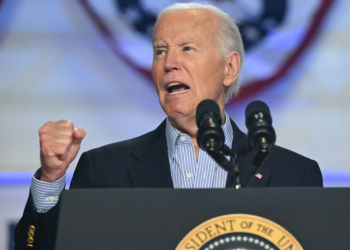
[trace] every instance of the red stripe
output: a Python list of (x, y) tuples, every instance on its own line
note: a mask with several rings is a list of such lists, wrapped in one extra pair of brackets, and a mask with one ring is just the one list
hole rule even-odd
[(108, 27), (102, 20), (94, 10), (88, 2), (88, 0), (79, 0), (81, 3), (83, 7), (92, 20), (95, 25), (96, 25), (97, 29), (115, 54), (120, 57), (130, 66), (134, 68), (147, 78), (152, 82), (153, 82), (151, 71), (138, 66), (130, 59), (121, 52), (122, 50), (118, 47), (117, 42), (114, 38), (113, 34), (112, 33)]
[(266, 87), (271, 86), (275, 82), (285, 75), (296, 62), (300, 57), (313, 40), (320, 28), (323, 19), (324, 19), (325, 15), (335, 1), (336, 0), (324, 0), (314, 17), (311, 25), (305, 37), (297, 49), (290, 57), (282, 67), (272, 76), (268, 78), (263, 80), (259, 80), (252, 82), (241, 88), (241, 93), (236, 97), (234, 101), (238, 101), (252, 96), (257, 94)]

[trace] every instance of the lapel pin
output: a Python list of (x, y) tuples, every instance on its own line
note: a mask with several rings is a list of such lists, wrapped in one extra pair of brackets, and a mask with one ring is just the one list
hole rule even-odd
[(260, 179), (264, 176), (262, 175), (259, 173), (255, 175), (258, 179)]

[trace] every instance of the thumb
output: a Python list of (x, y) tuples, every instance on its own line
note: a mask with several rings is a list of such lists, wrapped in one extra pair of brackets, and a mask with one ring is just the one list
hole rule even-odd
[(79, 127), (80, 128), (75, 128), (73, 132), (73, 144), (78, 145), (80, 145), (81, 142), (84, 138), (86, 134), (85, 130), (83, 128)]
[(73, 160), (74, 160), (77, 155), (80, 148), (81, 141), (84, 139), (86, 132), (81, 128), (75, 128), (73, 132), (73, 141), (70, 149), (68, 155), (67, 159), (70, 164)]

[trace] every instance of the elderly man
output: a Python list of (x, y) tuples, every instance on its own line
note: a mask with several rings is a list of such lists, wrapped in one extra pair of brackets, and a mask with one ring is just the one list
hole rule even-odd
[[(152, 72), (160, 103), (167, 117), (158, 128), (142, 136), (129, 140), (112, 144), (83, 153), (73, 176), (71, 188), (136, 187), (211, 188), (223, 188), (232, 184), (232, 176), (217, 165), (198, 145), (196, 139), (197, 127), (195, 119), (196, 106), (204, 99), (211, 99), (218, 103), (221, 111), (222, 125), (225, 136), (225, 144), (231, 146), (232, 151), (236, 151), (246, 143), (246, 137), (224, 111), (224, 105), (239, 89), (239, 73), (244, 55), (241, 37), (235, 23), (227, 14), (212, 6), (196, 4), (177, 4), (167, 8), (160, 13), (155, 28), (153, 39), (154, 54), (153, 59)], [(69, 121), (48, 122), (39, 130), (41, 150), (41, 167), (33, 177), (31, 192), (23, 216), (16, 229), (16, 249), (21, 249), (27, 245), (45, 249), (51, 249), (55, 239), (59, 195), (64, 187), (66, 170), (77, 154), (85, 134), (82, 128), (74, 129), (73, 123)], [(282, 148), (274, 146), (261, 171), (262, 178), (256, 178), (251, 182), (251, 186), (322, 186), (322, 177), (317, 162)], [(241, 160), (242, 177), (246, 181), (252, 169), (251, 163), (254, 153)], [(33, 236), (28, 236), (29, 227), (33, 232)]]

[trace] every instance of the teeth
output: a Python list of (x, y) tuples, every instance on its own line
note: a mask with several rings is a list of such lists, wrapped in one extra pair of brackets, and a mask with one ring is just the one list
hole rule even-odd
[(186, 90), (176, 92), (168, 93), (171, 95), (179, 94), (187, 92), (189, 89), (184, 89)]
[(169, 84), (168, 87), (168, 88), (174, 86), (176, 86), (182, 84), (177, 82), (173, 82)]
[(183, 83), (177, 82), (171, 82), (173, 83), (169, 83), (168, 87), (167, 85), (167, 90), (169, 94), (173, 95), (180, 94), (187, 92), (189, 90), (188, 86), (187, 88), (183, 90), (174, 91), (173, 92), (172, 87), (180, 85), (184, 85)]

